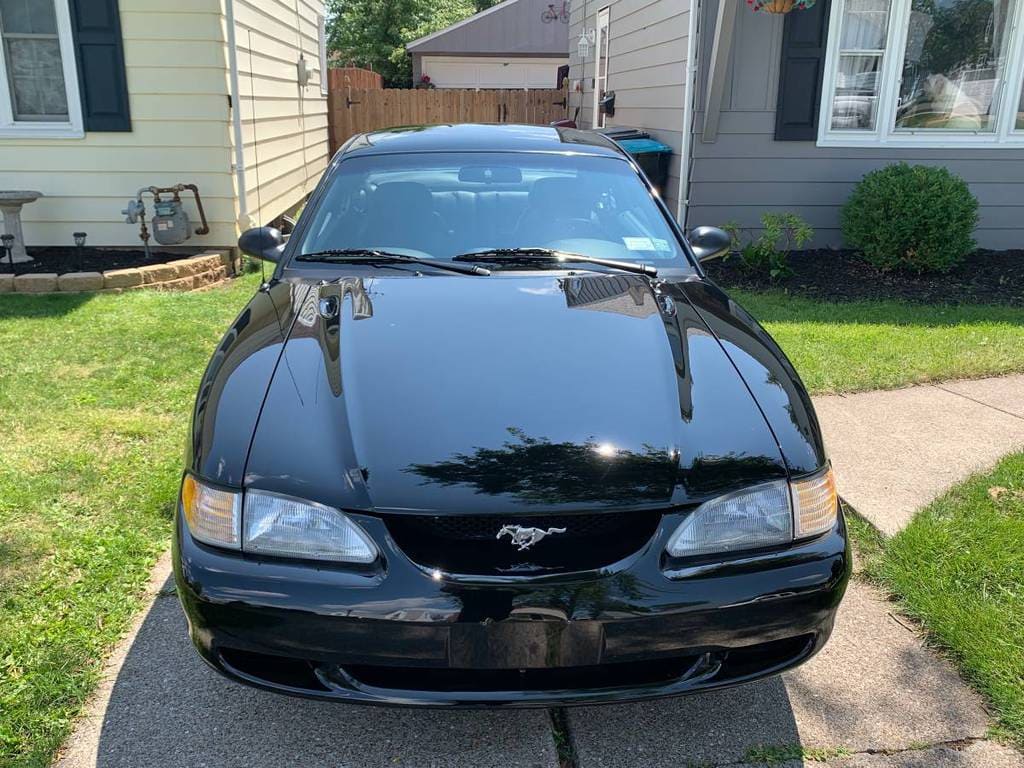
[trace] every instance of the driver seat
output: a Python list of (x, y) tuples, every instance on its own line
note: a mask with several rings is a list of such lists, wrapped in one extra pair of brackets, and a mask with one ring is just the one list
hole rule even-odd
[(534, 182), (529, 191), (527, 206), (516, 225), (516, 235), (522, 246), (542, 246), (551, 241), (573, 237), (588, 236), (589, 232), (574, 231), (572, 220), (590, 220), (595, 201), (591, 195), (586, 193), (576, 178), (560, 177), (543, 177)]

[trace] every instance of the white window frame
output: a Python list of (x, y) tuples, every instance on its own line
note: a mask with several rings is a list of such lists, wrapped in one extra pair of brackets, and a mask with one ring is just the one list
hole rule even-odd
[(592, 122), (593, 128), (605, 128), (606, 115), (600, 111), (600, 103), (602, 91), (607, 91), (608, 69), (611, 62), (610, 51), (605, 63), (605, 70), (601, 71), (602, 55), (602, 45), (610, 45), (610, 6), (605, 6), (597, 11), (595, 19), (595, 45), (594, 84)]
[(67, 138), (71, 139), (84, 137), (82, 112), (70, 14), (67, 0), (49, 0), (54, 3), (68, 110), (68, 121), (15, 121), (5, 53), (0, 45), (0, 138)]
[(995, 130), (989, 132), (930, 129), (895, 129), (896, 104), (905, 54), (912, 0), (891, 0), (885, 50), (882, 58), (877, 110), (874, 129), (831, 129), (833, 101), (839, 65), (841, 40), (840, 36), (845, 0), (834, 0), (831, 6), (823, 83), (820, 107), (817, 147), (880, 147), (947, 148), (1009, 146), (1024, 146), (1024, 129), (1014, 128), (1024, 75), (1024, 0), (1017, 0), (1008, 31), (1009, 40), (1007, 59), (1002, 78), (996, 86), (999, 100)]

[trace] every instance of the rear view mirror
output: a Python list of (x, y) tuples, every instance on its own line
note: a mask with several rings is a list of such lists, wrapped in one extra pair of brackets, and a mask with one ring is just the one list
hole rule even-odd
[(690, 231), (688, 240), (697, 259), (701, 262), (721, 257), (728, 253), (731, 247), (731, 237), (720, 228), (708, 226), (699, 226)]
[(496, 165), (492, 166), (466, 166), (459, 169), (459, 180), (463, 182), (477, 183), (502, 184), (518, 184), (522, 182), (522, 174), (520, 168), (513, 166)]
[(280, 261), (285, 243), (284, 237), (278, 229), (271, 227), (259, 227), (249, 229), (242, 233), (238, 241), (238, 248), (247, 255), (267, 261), (276, 262)]

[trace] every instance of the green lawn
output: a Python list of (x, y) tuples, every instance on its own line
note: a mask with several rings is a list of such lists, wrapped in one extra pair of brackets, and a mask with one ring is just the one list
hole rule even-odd
[(968, 679), (989, 698), (1005, 734), (1024, 747), (1024, 452), (1005, 458), (992, 472), (971, 478), (922, 510), (905, 530), (883, 544), (881, 552), (867, 557), (867, 572), (890, 589), (899, 598), (903, 611), (919, 619), (941, 646), (948, 650)]
[(974, 305), (954, 306), (913, 305), (890, 301), (825, 303), (790, 296), (782, 293), (751, 293), (731, 290), (730, 294), (760, 321), (786, 351), (809, 389), (814, 393), (843, 392), (890, 388), (928, 381), (976, 377), (1024, 371), (1024, 308)]
[[(0, 765), (46, 766), (96, 679), (102, 660), (131, 620), (152, 563), (167, 546), (189, 412), (201, 371), (220, 335), (259, 282), (253, 274), (225, 288), (194, 294), (137, 293), (89, 296), (0, 296), (0, 735)], [(736, 297), (764, 322), (792, 357), (811, 389), (818, 392), (895, 386), (923, 380), (1024, 370), (1024, 310), (984, 307), (936, 308), (884, 303), (821, 304), (779, 295), (737, 293)]]
[(167, 546), (191, 403), (204, 365), (226, 326), (259, 284), (251, 275), (225, 288), (191, 294), (145, 292), (94, 296), (0, 297), (0, 556), (0, 765), (45, 766), (69, 729), (71, 720), (96, 681), (102, 658), (130, 622), (154, 560)]

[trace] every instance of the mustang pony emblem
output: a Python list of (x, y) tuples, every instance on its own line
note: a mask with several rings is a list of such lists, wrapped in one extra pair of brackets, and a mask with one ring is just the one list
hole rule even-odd
[(517, 525), (504, 525), (499, 531), (496, 538), (500, 539), (506, 534), (510, 537), (513, 544), (518, 546), (518, 550), (521, 551), (528, 549), (546, 537), (553, 534), (566, 532), (566, 528), (549, 528), (546, 530), (534, 527), (524, 527)]

